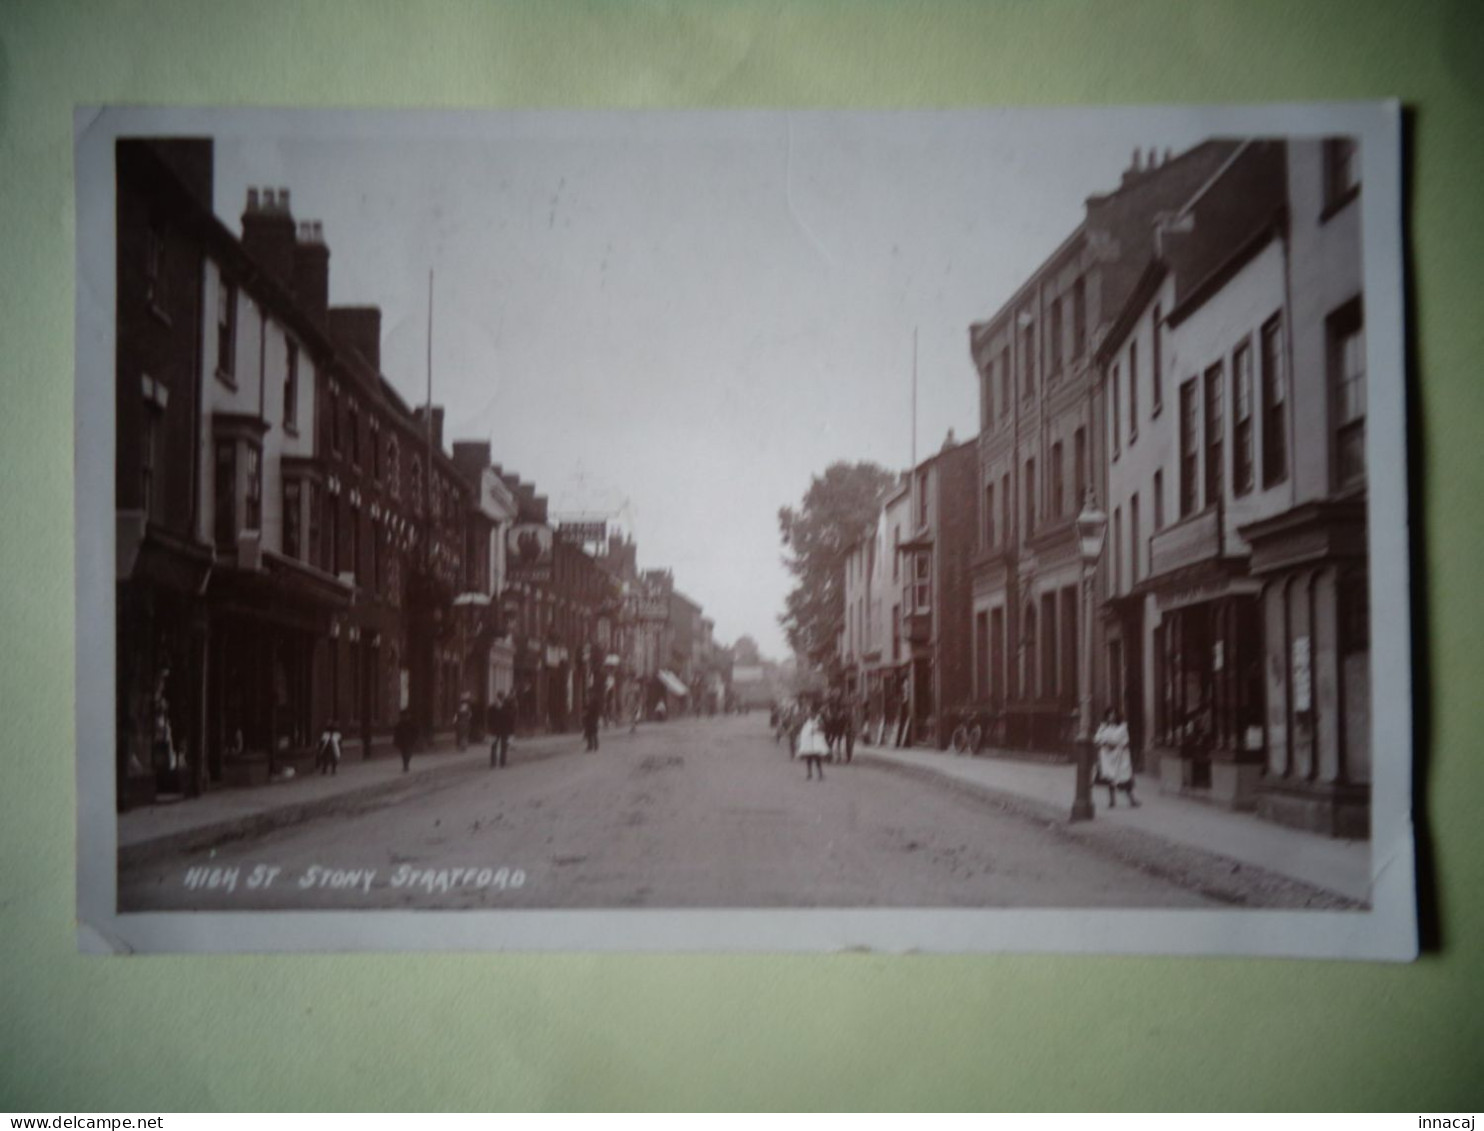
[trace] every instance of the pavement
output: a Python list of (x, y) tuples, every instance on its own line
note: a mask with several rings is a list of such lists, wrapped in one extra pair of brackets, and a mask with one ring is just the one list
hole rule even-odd
[[(153, 804), (119, 814), (117, 827), (120, 864), (161, 851), (176, 851), (226, 838), (247, 836), (292, 824), (353, 799), (371, 802), (431, 779), (489, 763), (488, 741), (473, 742), (463, 751), (457, 750), (452, 739), (447, 737), (413, 756), (410, 771), (404, 774), (399, 756), (390, 744), (374, 743), (371, 758), (362, 758), (358, 743), (347, 744), (347, 753), (334, 775), (306, 774), (254, 786), (214, 789), (200, 797)], [(583, 750), (581, 733), (516, 737), (508, 748), (507, 763), (513, 765)]]
[[(1343, 840), (1281, 826), (1248, 813), (1236, 812), (1196, 800), (1162, 794), (1153, 778), (1135, 786), (1141, 807), (1135, 809), (1123, 804), (1111, 810), (1106, 807), (1106, 789), (1094, 789), (1095, 824), (1145, 833), (1172, 844), (1201, 851), (1335, 893), (1357, 903), (1369, 902), (1371, 886), (1371, 857), (1369, 841)], [(994, 750), (972, 757), (922, 748), (899, 748), (856, 745), (857, 759), (929, 774), (997, 796), (1028, 804), (1049, 819), (1066, 820), (1075, 794), (1075, 765), (1034, 760)]]
[[(439, 778), (488, 764), (488, 745), (479, 742), (460, 752), (448, 741), (415, 756), (410, 773), (404, 774), (396, 753), (376, 748), (368, 761), (353, 751), (334, 775), (309, 775), (259, 786), (215, 790), (200, 798), (142, 807), (118, 816), (119, 865), (261, 834), (350, 806), (376, 807), (403, 791), (436, 787)], [(1140, 866), (1158, 865), (1164, 844), (1172, 861), (1187, 849), (1335, 894), (1352, 903), (1367, 903), (1371, 886), (1369, 842), (1340, 840), (1285, 827), (1197, 801), (1161, 794), (1151, 779), (1139, 791), (1141, 807), (1106, 808), (1106, 791), (1094, 791), (1095, 820), (1064, 829), (1067, 834), (1120, 852), (1137, 841)], [(901, 749), (857, 744), (856, 760), (909, 776), (929, 779), (1005, 803), (1048, 824), (1065, 824), (1075, 789), (1075, 767), (993, 751), (972, 757), (922, 748)], [(516, 738), (508, 754), (511, 766), (583, 751), (580, 733)], [(617, 727), (603, 735), (627, 735), (627, 727)], [(647, 724), (640, 731), (664, 729), (662, 725)]]

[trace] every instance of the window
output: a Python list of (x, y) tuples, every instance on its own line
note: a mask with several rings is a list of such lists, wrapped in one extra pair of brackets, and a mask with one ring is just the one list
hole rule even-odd
[(1180, 451), (1181, 465), (1180, 488), (1180, 515), (1182, 519), (1197, 510), (1199, 494), (1199, 434), (1200, 430), (1198, 389), (1196, 380), (1192, 378), (1182, 384), (1180, 391)]
[(1243, 341), (1233, 354), (1233, 406), (1234, 414), (1233, 437), (1233, 493), (1240, 497), (1250, 492), (1254, 485), (1255, 455), (1254, 451), (1252, 389), (1252, 350), (1249, 342)]
[(999, 366), (1000, 376), (1000, 411), (1002, 420), (1009, 417), (1013, 404), (1013, 376), (1011, 364), (1010, 348), (1007, 344), (1002, 350)]
[(919, 527), (927, 525), (929, 521), (929, 479), (927, 473), (920, 473), (918, 477), (918, 504), (917, 523)]
[(219, 286), (217, 318), (217, 374), (230, 382), (235, 374), (236, 313), (236, 287), (223, 277)]
[(985, 549), (990, 550), (995, 548), (997, 544), (997, 535), (995, 505), (995, 486), (992, 482), (984, 487), (984, 543)]
[(1113, 517), (1112, 536), (1112, 586), (1115, 593), (1122, 593), (1122, 508), (1115, 508)]
[(994, 364), (992, 360), (986, 364), (981, 385), (981, 430), (986, 431), (993, 426), (994, 418), (993, 402)]
[(1074, 492), (1073, 505), (1079, 512), (1085, 503), (1088, 487), (1088, 472), (1086, 430), (1080, 427), (1074, 433)]
[(1110, 422), (1112, 457), (1116, 460), (1120, 453), (1120, 420), (1121, 398), (1120, 367), (1115, 362), (1110, 369), (1110, 396), (1109, 400), (1111, 412)]
[(1032, 537), (1035, 531), (1036, 519), (1035, 494), (1035, 459), (1026, 460), (1025, 469), (1025, 516), (1024, 521), (1026, 538)]
[(387, 484), (391, 497), (395, 499), (400, 497), (399, 468), (399, 448), (397, 438), (394, 436), (389, 438), (387, 450)]
[(243, 529), (249, 531), (258, 531), (261, 527), (261, 498), (262, 482), (260, 450), (254, 446), (246, 446), (245, 451), (245, 472), (243, 520)]
[(1086, 351), (1086, 292), (1085, 277), (1079, 277), (1074, 283), (1072, 288), (1073, 322), (1073, 332), (1072, 353), (1074, 358), (1081, 358)]
[(1053, 377), (1059, 374), (1062, 368), (1063, 360), (1063, 306), (1059, 298), (1052, 302), (1050, 313), (1051, 320), (1049, 345), (1050, 353), (1049, 369)]
[(1207, 368), (1204, 379), (1205, 413), (1205, 505), (1212, 506), (1221, 498), (1223, 489), (1224, 429), (1224, 376), (1222, 362)]
[(382, 478), (383, 461), (380, 426), (378, 419), (372, 418), (370, 422), (370, 447), (372, 466), (372, 476), (375, 481), (380, 482)]
[(914, 578), (913, 607), (915, 612), (920, 614), (930, 612), (932, 595), (931, 574), (932, 557), (930, 553), (919, 551), (914, 556)]
[(893, 541), (892, 578), (894, 582), (898, 581), (900, 576), (900, 560), (901, 556), (900, 545), (900, 527), (893, 527)]
[(1358, 191), (1360, 184), (1359, 153), (1357, 141), (1352, 137), (1328, 138), (1324, 143), (1324, 170), (1325, 188), (1324, 209), (1326, 215), (1343, 205)]
[(1011, 515), (1012, 499), (1009, 473), (1002, 475), (1000, 491), (1001, 509), (1001, 527), (1006, 538), (1011, 537), (1012, 527)]
[(329, 431), (331, 452), (338, 455), (341, 450), (341, 430), (338, 393), (335, 387), (331, 386), (329, 390), (327, 408), (327, 420)]
[(1131, 448), (1137, 440), (1138, 430), (1138, 349), (1137, 340), (1130, 342), (1129, 353), (1128, 392), (1128, 443)]
[(1051, 447), (1051, 494), (1049, 516), (1053, 518), (1060, 518), (1065, 512), (1065, 482), (1063, 445), (1059, 441)]
[(1153, 528), (1156, 533), (1163, 529), (1165, 520), (1164, 501), (1164, 486), (1162, 469), (1155, 471), (1153, 479)]
[(1162, 409), (1162, 314), (1160, 304), (1155, 304), (1152, 311), (1151, 327), (1152, 335), (1151, 368), (1151, 415), (1158, 416)]
[(303, 515), (303, 487), (300, 481), (293, 479), (285, 479), (283, 487), (283, 513), (282, 548), (285, 556), (297, 559), (301, 556), (301, 527)]
[(146, 237), (145, 258), (145, 297), (152, 309), (163, 315), (167, 303), (166, 276), (166, 237), (163, 221), (154, 218), (150, 224)]
[(140, 460), (140, 471), (141, 507), (147, 521), (154, 518), (161, 421), (162, 414), (158, 401), (147, 399), (143, 410), (144, 426)]
[(215, 540), (220, 549), (230, 549), (235, 547), (237, 535), (236, 497), (237, 493), (237, 448), (234, 441), (224, 440), (216, 443), (214, 486), (214, 514)]
[(1329, 318), (1329, 365), (1333, 395), (1335, 430), (1335, 481), (1337, 490), (1364, 484), (1366, 475), (1365, 450), (1365, 419), (1367, 406), (1364, 345), (1361, 307), (1358, 300), (1340, 309)]
[(299, 386), (298, 375), (298, 367), (299, 353), (297, 344), (290, 340), (286, 346), (286, 364), (283, 400), (283, 423), (286, 430), (297, 430), (297, 410)]
[(1262, 406), (1263, 486), (1267, 488), (1283, 481), (1287, 474), (1286, 443), (1287, 437), (1286, 378), (1281, 316), (1275, 316), (1261, 329), (1261, 390)]
[(347, 424), (349, 456), (352, 465), (359, 468), (360, 464), (360, 441), (359, 412), (355, 405), (351, 404), (348, 408), (347, 417)]
[(1139, 584), (1141, 565), (1140, 558), (1142, 546), (1140, 536), (1140, 502), (1138, 494), (1134, 493), (1131, 497), (1129, 505), (1130, 563), (1130, 586)]
[(308, 561), (316, 567), (323, 567), (321, 539), (321, 514), (322, 498), (312, 482), (306, 482), (304, 486), (308, 525)]
[(1027, 321), (1021, 332), (1023, 377), (1022, 388), (1022, 399), (1029, 399), (1033, 396), (1036, 378), (1036, 360), (1035, 351), (1036, 345), (1035, 328), (1033, 322)]
[(361, 540), (362, 542), (361, 517), (359, 509), (352, 506), (349, 512), (348, 520), (348, 556), (349, 572), (359, 583), (361, 579), (360, 562)]
[(420, 511), (423, 499), (422, 478), (422, 467), (420, 457), (414, 456), (411, 464), (409, 478), (409, 502), (415, 511)]

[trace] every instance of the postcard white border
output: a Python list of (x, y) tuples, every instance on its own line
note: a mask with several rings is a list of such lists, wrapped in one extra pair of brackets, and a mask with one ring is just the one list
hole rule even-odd
[(1412, 645), (1406, 440), (1401, 119), (1400, 104), (1390, 102), (1214, 107), (1094, 107), (932, 111), (803, 110), (808, 117), (931, 114), (1136, 116), (1150, 138), (1196, 126), (1210, 136), (1359, 136), (1363, 165), (1363, 265), (1368, 357), (1368, 443), (1372, 666), (1372, 720), (1374, 759), (1372, 791), (1371, 908), (1363, 911), (975, 910), (892, 909), (117, 913), (114, 717), (115, 658), (114, 373), (115, 272), (113, 142), (119, 135), (217, 134), (284, 115), (321, 118), (326, 133), (381, 135), (397, 129), (469, 137), (488, 113), (528, 118), (531, 127), (578, 127), (637, 113), (692, 117), (701, 131), (708, 117), (781, 111), (435, 111), (148, 109), (86, 109), (76, 112), (76, 373), (75, 380), (78, 944), (85, 953), (362, 951), (1023, 952), (1221, 956), (1232, 955), (1411, 960), (1418, 949), (1412, 809)]

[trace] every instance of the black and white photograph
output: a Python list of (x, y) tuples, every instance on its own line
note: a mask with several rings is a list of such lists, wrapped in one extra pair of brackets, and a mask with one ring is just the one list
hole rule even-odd
[(78, 945), (92, 952), (430, 949), (1032, 951), (1410, 958), (1416, 953), (1399, 112), (1383, 105), (915, 111), (576, 112), (97, 109), (77, 113)]

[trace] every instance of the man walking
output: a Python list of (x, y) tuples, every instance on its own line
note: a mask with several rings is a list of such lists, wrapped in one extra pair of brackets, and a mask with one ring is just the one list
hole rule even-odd
[(584, 704), (583, 726), (587, 752), (596, 752), (599, 748), (599, 730), (603, 713), (601, 688), (595, 684), (590, 688)]
[(404, 773), (409, 772), (411, 759), (416, 741), (417, 728), (409, 710), (404, 708), (394, 729), (393, 738), (402, 760)]
[(487, 713), (487, 724), (491, 739), (491, 751), (490, 762), (491, 768), (502, 767), (506, 765), (510, 739), (514, 729), (514, 710), (511, 697), (504, 693), (497, 693)]

